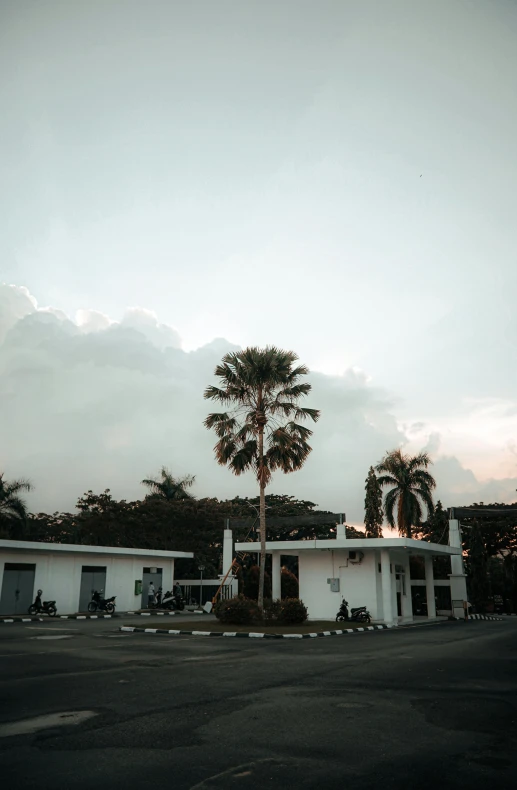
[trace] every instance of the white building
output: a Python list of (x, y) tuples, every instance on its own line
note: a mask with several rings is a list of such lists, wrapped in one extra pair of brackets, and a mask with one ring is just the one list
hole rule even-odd
[(193, 558), (193, 554), (189, 552), (163, 551), (128, 548), (5, 540), (0, 540), (0, 614), (26, 614), (38, 589), (43, 589), (43, 600), (55, 600), (60, 615), (86, 611), (93, 590), (103, 590), (106, 597), (117, 596), (116, 605), (118, 610), (125, 611), (140, 608), (147, 605), (147, 589), (149, 582), (153, 580), (156, 590), (162, 585), (164, 591), (172, 588), (174, 576), (174, 563), (176, 558)]
[[(336, 539), (266, 542), (266, 552), (272, 555), (272, 598), (281, 598), (281, 556), (298, 556), (299, 595), (309, 610), (309, 619), (334, 619), (344, 596), (351, 607), (366, 606), (370, 612), (373, 620), (392, 625), (413, 620), (410, 571), (410, 556), (415, 555), (425, 557), (425, 581), (429, 618), (435, 617), (435, 584), (432, 558), (436, 556), (451, 556), (451, 572), (449, 580), (453, 614), (463, 617), (463, 602), (466, 598), (466, 583), (463, 567), (461, 543), (458, 521), (449, 521), (450, 546), (446, 546), (407, 538), (347, 539), (345, 524), (337, 525)], [(233, 550), (231, 530), (225, 530), (223, 568), (230, 567)], [(236, 543), (235, 551), (253, 553), (260, 551), (260, 543)]]

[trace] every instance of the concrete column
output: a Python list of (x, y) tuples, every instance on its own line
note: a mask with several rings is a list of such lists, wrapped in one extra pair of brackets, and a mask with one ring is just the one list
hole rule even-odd
[(340, 524), (336, 525), (336, 539), (343, 540), (347, 539), (346, 532), (346, 525), (344, 524)]
[(412, 621), (413, 619), (412, 601), (411, 588), (410, 569), (409, 556), (407, 556), (403, 565), (405, 572), (405, 586), (406, 594), (402, 596), (402, 613), (405, 621)]
[[(450, 581), (451, 601), (463, 601), (468, 600), (467, 596), (466, 577), (464, 570), (463, 558), (462, 555), (455, 555), (451, 557), (451, 569), (452, 573), (449, 575)], [(449, 545), (452, 547), (462, 548), (460, 527), (457, 519), (451, 519), (449, 522)], [(455, 607), (453, 603), (452, 615), (458, 617), (463, 617), (463, 609), (459, 604)]]
[(388, 549), (381, 549), (381, 564), (382, 586), (383, 612), (383, 616), (384, 622), (388, 625), (393, 625), (394, 623), (392, 592), (392, 575), (390, 569), (390, 555)]
[(273, 600), (281, 599), (281, 556), (279, 552), (272, 552), (272, 596)]
[(436, 618), (435, 594), (434, 587), (434, 577), (432, 559), (432, 555), (425, 553), (425, 565), (426, 587), (427, 602), (428, 618)]
[(233, 534), (231, 529), (224, 529), (223, 546), (223, 562), (222, 573), (223, 577), (226, 575), (230, 568), (233, 560)]
[[(461, 535), (458, 520), (449, 520), (449, 544), (451, 547), (462, 548)], [(464, 573), (463, 560), (462, 555), (456, 555), (451, 557), (451, 567), (452, 575), (463, 575)]]

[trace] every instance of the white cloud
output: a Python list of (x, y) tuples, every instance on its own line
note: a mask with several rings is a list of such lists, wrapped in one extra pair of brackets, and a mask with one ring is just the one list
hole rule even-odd
[(37, 306), (37, 302), (31, 295), (26, 287), (13, 285), (0, 284), (0, 342), (2, 342), (9, 329), (20, 319), (36, 310)]
[[(216, 464), (213, 455), (214, 436), (201, 425), (211, 406), (203, 399), (204, 387), (214, 382), (213, 369), (227, 350), (238, 348), (221, 338), (188, 353), (181, 349), (178, 331), (159, 322), (155, 314), (141, 308), (131, 308), (118, 323), (92, 309), (79, 312), (73, 322), (58, 310), (38, 310), (35, 301), (26, 290), (0, 286), (0, 323), (10, 328), (0, 346), (0, 407), (1, 423), (0, 466), (9, 477), (30, 476), (36, 487), (29, 501), (34, 510), (70, 509), (84, 490), (110, 487), (116, 497), (135, 498), (144, 494), (139, 482), (166, 464), (179, 474), (197, 474), (197, 496), (256, 495), (256, 486), (251, 474), (238, 479)], [(424, 420), (408, 422), (408, 428), (399, 425), (393, 409), (398, 402), (370, 381), (363, 371), (351, 368), (339, 377), (313, 371), (310, 404), (322, 410), (321, 420), (314, 426), (313, 451), (303, 471), (289, 476), (275, 475), (271, 489), (273, 493), (287, 492), (338, 512), (345, 511), (350, 521), (360, 523), (363, 516), (364, 482), (370, 465), (377, 463), (386, 451), (401, 445), (419, 450), (426, 446), (436, 454), (441, 440), (448, 453), (443, 425), (439, 430)], [(464, 468), (456, 458), (447, 456), (438, 458), (435, 467), (439, 496), (445, 504), (462, 504), (479, 499), (509, 501), (517, 484), (508, 474), (502, 480), (479, 481), (474, 472)], [(505, 451), (516, 462), (509, 445)]]

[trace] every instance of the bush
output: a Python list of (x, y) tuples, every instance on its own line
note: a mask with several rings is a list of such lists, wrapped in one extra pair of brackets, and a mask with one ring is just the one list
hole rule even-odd
[(307, 609), (301, 600), (297, 598), (287, 598), (282, 601), (278, 618), (282, 623), (289, 624), (299, 624), (305, 622), (308, 616), (308, 612)]
[(247, 625), (252, 623), (260, 618), (260, 612), (256, 602), (247, 598), (241, 594), (233, 598), (224, 600), (217, 603), (214, 609), (214, 613), (220, 622), (230, 624), (238, 624)]
[(280, 616), (282, 601), (278, 600), (266, 599), (265, 598), (263, 608), (263, 618), (265, 622), (272, 622), (278, 620)]
[(299, 594), (299, 585), (298, 578), (287, 567), (283, 567), (281, 571), (281, 596), (283, 599), (290, 598), (298, 598)]

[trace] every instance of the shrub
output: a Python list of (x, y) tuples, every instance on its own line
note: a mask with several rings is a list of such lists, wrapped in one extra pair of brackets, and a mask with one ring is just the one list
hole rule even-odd
[(260, 618), (260, 612), (256, 602), (247, 598), (241, 594), (233, 598), (224, 600), (217, 603), (214, 612), (219, 621), (223, 623), (248, 625)]
[(287, 598), (282, 601), (278, 618), (282, 623), (289, 624), (297, 624), (305, 622), (308, 616), (308, 612), (307, 609), (301, 600), (297, 598)]
[(282, 603), (280, 600), (265, 599), (263, 607), (263, 618), (265, 622), (272, 622), (278, 620), (280, 615)]
[(299, 594), (299, 585), (298, 578), (287, 567), (283, 567), (281, 571), (281, 597), (285, 599), (288, 598), (298, 598)]

